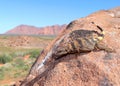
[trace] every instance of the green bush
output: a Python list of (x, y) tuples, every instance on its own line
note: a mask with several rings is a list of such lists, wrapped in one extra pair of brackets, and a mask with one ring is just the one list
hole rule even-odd
[(31, 58), (37, 58), (39, 56), (40, 52), (39, 50), (34, 50), (30, 52), (29, 51), (30, 57)]
[(4, 78), (4, 73), (2, 72), (0, 72), (0, 80), (3, 80)]
[(24, 51), (17, 51), (11, 54), (11, 55), (15, 57), (22, 57), (27, 54), (26, 53), (25, 51)]
[(13, 77), (16, 78), (20, 77), (21, 73), (20, 72), (16, 72), (18, 73), (15, 73)]
[(8, 39), (8, 36), (3, 36), (0, 38), (4, 39)]
[(4, 74), (5, 76), (4, 71), (5, 73), (5, 68), (1, 67), (0, 70), (0, 80), (3, 80), (4, 78)]
[(22, 68), (25, 64), (23, 60), (20, 58), (16, 58), (14, 61), (14, 66), (18, 68)]
[(12, 61), (12, 57), (11, 56), (7, 54), (2, 54), (4, 55), (0, 55), (0, 63), (4, 64), (8, 62)]

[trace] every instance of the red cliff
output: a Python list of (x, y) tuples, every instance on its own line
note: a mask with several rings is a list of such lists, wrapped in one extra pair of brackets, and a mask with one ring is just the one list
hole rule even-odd
[(38, 27), (26, 25), (22, 25), (18, 26), (12, 29), (5, 33), (6, 34), (21, 34), (34, 35), (56, 35), (60, 33), (62, 29), (63, 30), (66, 26), (67, 25), (57, 25), (42, 27), (40, 28)]

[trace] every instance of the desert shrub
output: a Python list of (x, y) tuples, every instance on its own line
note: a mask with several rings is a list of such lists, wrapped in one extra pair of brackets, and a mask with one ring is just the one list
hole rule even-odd
[(16, 51), (18, 52), (14, 52), (13, 55), (15, 57), (22, 57), (27, 53), (23, 51)]
[(26, 62), (24, 62), (24, 60), (20, 58), (17, 58), (14, 62), (13, 66), (21, 70), (26, 71), (29, 69), (29, 65), (26, 64)]
[(21, 74), (22, 73), (18, 72), (14, 74), (14, 78), (16, 78), (20, 77)]
[(14, 67), (15, 65), (18, 69), (19, 68), (23, 67), (25, 63), (24, 62), (21, 58), (16, 58), (14, 61)]
[(5, 73), (5, 68), (3, 67), (1, 67), (0, 70), (0, 80), (3, 80), (4, 78), (4, 74), (5, 76), (4, 71)]
[(17, 78), (20, 77), (18, 78), (22, 77), (26, 76), (26, 75), (28, 72), (30, 68), (30, 65), (25, 62), (27, 61), (25, 61), (21, 58), (17, 58), (14, 60), (14, 64), (13, 62), (12, 64), (14, 68), (14, 73), (13, 77), (16, 78)]
[(26, 55), (30, 55), (30, 58), (36, 58), (39, 54), (40, 53), (40, 49), (22, 49), (24, 50), (20, 49), (22, 50), (18, 50), (16, 51), (11, 53), (10, 55), (13, 57), (24, 57)]
[(4, 78), (4, 73), (2, 73), (4, 72), (0, 73), (0, 80), (3, 80)]
[(29, 52), (30, 58), (37, 58), (39, 56), (40, 52), (39, 50), (34, 50)]
[(0, 36), (0, 38), (4, 39), (8, 39), (8, 36), (3, 35), (5, 36)]
[(7, 54), (2, 54), (4, 55), (0, 55), (0, 63), (4, 64), (8, 62), (12, 61), (12, 57), (11, 56)]

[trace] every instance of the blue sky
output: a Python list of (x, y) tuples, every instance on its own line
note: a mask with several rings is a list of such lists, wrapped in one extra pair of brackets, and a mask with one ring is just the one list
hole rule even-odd
[(31, 25), (39, 27), (42, 27), (50, 25), (59, 24), (68, 24), (69, 22), (78, 18), (84, 17), (96, 11), (103, 9), (109, 9), (118, 6), (120, 6), (120, 0), (90, 0), (92, 1), (86, 0), (0, 0), (0, 34), (5, 32), (17, 26), (22, 24)]

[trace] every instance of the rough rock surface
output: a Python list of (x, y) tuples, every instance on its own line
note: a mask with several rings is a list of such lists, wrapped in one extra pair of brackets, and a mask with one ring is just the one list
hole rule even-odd
[[(84, 18), (81, 18), (70, 23), (66, 28), (44, 51), (47, 53), (48, 53), (51, 47), (54, 46), (55, 41), (59, 40), (62, 36), (71, 31), (79, 29), (94, 30), (99, 31), (95, 26), (91, 24), (91, 22), (95, 22), (95, 23), (103, 28), (106, 34), (105, 33), (105, 38), (102, 40), (106, 43), (105, 44), (112, 48), (116, 50), (116, 52), (114, 53), (108, 53), (104, 51), (92, 51), (88, 53), (83, 53), (69, 54), (61, 58), (56, 64), (54, 68), (45, 75), (46, 76), (40, 79), (36, 79), (35, 82), (34, 86), (120, 86), (120, 18), (116, 16), (113, 16), (117, 14), (119, 10), (113, 12), (112, 10), (103, 10), (94, 13)], [(40, 56), (39, 58), (40, 58), (38, 62), (39, 62), (44, 58)], [(38, 75), (35, 76), (38, 77)]]

